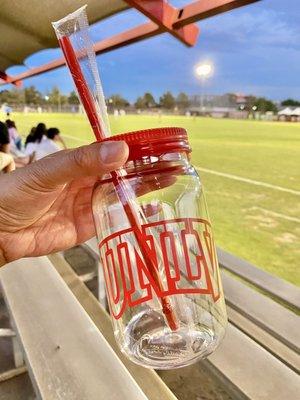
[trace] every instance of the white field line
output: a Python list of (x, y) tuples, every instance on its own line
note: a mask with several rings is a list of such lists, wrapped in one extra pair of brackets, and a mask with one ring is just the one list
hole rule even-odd
[[(272, 189), (289, 193), (299, 196), (300, 196), (300, 191), (298, 191), (267, 183), (237, 176), (232, 174), (224, 173), (209, 169), (195, 166), (197, 170), (216, 175), (239, 181), (255, 185), (260, 186), (266, 187)], [(85, 144), (89, 143), (88, 140), (81, 139), (73, 136), (64, 134), (63, 137), (69, 138), (74, 140)]]
[(250, 210), (259, 210), (263, 212), (272, 216), (284, 219), (290, 221), (298, 223), (300, 223), (300, 219), (296, 217), (292, 217), (285, 214), (278, 213), (261, 207), (258, 207), (254, 206), (253, 208), (252, 206)]
[(68, 138), (82, 143), (86, 143), (87, 145), (88, 141), (88, 140), (81, 139), (73, 136), (64, 134), (64, 135), (61, 136), (64, 138)]
[(201, 171), (215, 175), (221, 176), (230, 179), (235, 180), (246, 183), (258, 186), (267, 187), (267, 188), (292, 194), (299, 196), (300, 196), (300, 191), (295, 190), (286, 188), (280, 186), (274, 185), (264, 182), (254, 180), (238, 176), (209, 169), (195, 166), (197, 170)]

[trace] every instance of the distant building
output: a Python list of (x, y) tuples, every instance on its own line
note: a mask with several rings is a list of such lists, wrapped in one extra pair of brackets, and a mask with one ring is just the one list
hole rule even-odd
[(204, 107), (199, 106), (197, 107), (191, 107), (189, 108), (189, 112), (193, 115), (198, 115), (211, 116), (217, 118), (222, 118), (229, 117), (229, 114), (235, 112), (239, 112), (235, 109), (237, 108), (227, 107), (222, 107), (202, 106)]
[(210, 108), (214, 107), (218, 107), (237, 108), (236, 98), (233, 95), (229, 94), (225, 94), (223, 95), (194, 95), (189, 97), (189, 99), (191, 107), (198, 107), (202, 105), (204, 107)]
[(296, 107), (296, 108), (292, 110), (292, 114), (291, 116), (292, 120), (294, 120), (300, 122), (300, 107)]
[(238, 107), (240, 108), (244, 106), (245, 107), (247, 103), (247, 101), (249, 96), (243, 95), (245, 94), (237, 93), (234, 95), (236, 96), (235, 99), (236, 105), (240, 106)]
[(277, 115), (278, 115), (278, 120), (283, 121), (291, 121), (295, 122), (299, 121), (300, 123), (300, 107), (285, 107), (285, 108), (279, 111)]
[(190, 106), (188, 111), (193, 115), (202, 115), (211, 116), (217, 118), (247, 118), (249, 112), (243, 111), (247, 102), (248, 96), (240, 94), (233, 94), (229, 93), (222, 95), (195, 95), (189, 97)]

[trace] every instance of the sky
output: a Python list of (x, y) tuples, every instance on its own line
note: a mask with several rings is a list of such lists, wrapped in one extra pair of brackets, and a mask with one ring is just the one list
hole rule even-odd
[[(267, 97), (278, 101), (290, 97), (300, 100), (300, 0), (263, 0), (258, 2), (199, 22), (200, 34), (197, 45), (189, 49), (169, 34), (165, 34), (98, 56), (97, 60), (106, 98), (119, 92), (131, 102), (146, 91), (150, 91), (157, 99), (164, 92), (168, 90), (175, 94), (183, 91), (190, 95), (195, 95), (201, 92), (200, 84), (194, 72), (195, 64), (208, 60), (214, 64), (214, 74), (206, 82), (203, 90), (207, 94), (220, 94), (228, 92), (235, 92)], [(136, 10), (129, 10), (98, 23), (91, 27), (92, 40), (96, 41), (109, 37), (146, 21), (145, 17)], [(24, 87), (34, 85), (45, 94), (54, 86), (58, 86), (63, 93), (68, 93), (74, 88), (68, 70), (64, 67), (24, 81)], [(48, 49), (32, 55), (25, 60), (26, 67), (35, 67), (61, 56), (60, 49)], [(24, 65), (8, 68), (7, 73), (12, 76), (25, 70)], [(193, 0), (171, 0), (170, 3), (179, 7)]]

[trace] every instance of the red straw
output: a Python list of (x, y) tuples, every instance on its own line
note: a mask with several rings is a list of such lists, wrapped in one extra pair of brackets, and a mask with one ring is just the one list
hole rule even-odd
[(94, 100), (91, 94), (82, 72), (81, 68), (79, 63), (75, 52), (73, 48), (70, 40), (68, 36), (64, 36), (58, 39), (59, 43), (63, 52), (75, 84), (82, 103), (96, 138), (98, 142), (99, 141), (103, 140), (105, 137), (102, 131)]
[[(96, 138), (98, 142), (105, 138), (102, 130), (98, 114), (96, 109), (94, 100), (91, 94), (83, 74), (75, 52), (68, 36), (59, 37), (59, 42), (75, 84), (79, 95)], [(152, 278), (160, 291), (163, 291), (163, 286), (155, 260), (151, 250), (146, 241), (137, 215), (128, 200), (129, 196), (126, 189), (122, 178), (117, 171), (112, 171), (112, 176), (113, 182), (130, 224), (133, 228), (134, 233)], [(172, 306), (168, 297), (161, 297), (162, 310), (171, 330), (174, 331), (178, 329), (178, 322), (176, 316), (172, 310)]]

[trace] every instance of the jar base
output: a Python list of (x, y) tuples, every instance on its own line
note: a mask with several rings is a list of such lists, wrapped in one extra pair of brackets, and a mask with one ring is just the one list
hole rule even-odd
[[(178, 330), (172, 332), (166, 325), (164, 319), (161, 315), (152, 316), (148, 315), (148, 323), (144, 320), (142, 324), (136, 322), (128, 325), (125, 334), (125, 341), (126, 345), (123, 350), (132, 361), (143, 366), (156, 369), (172, 369), (186, 366), (206, 357), (217, 347), (217, 338), (213, 331), (206, 326), (200, 325), (190, 327), (182, 323)], [(143, 328), (147, 325), (147, 333), (143, 334)], [(149, 324), (151, 319), (153, 329), (149, 330)]]

